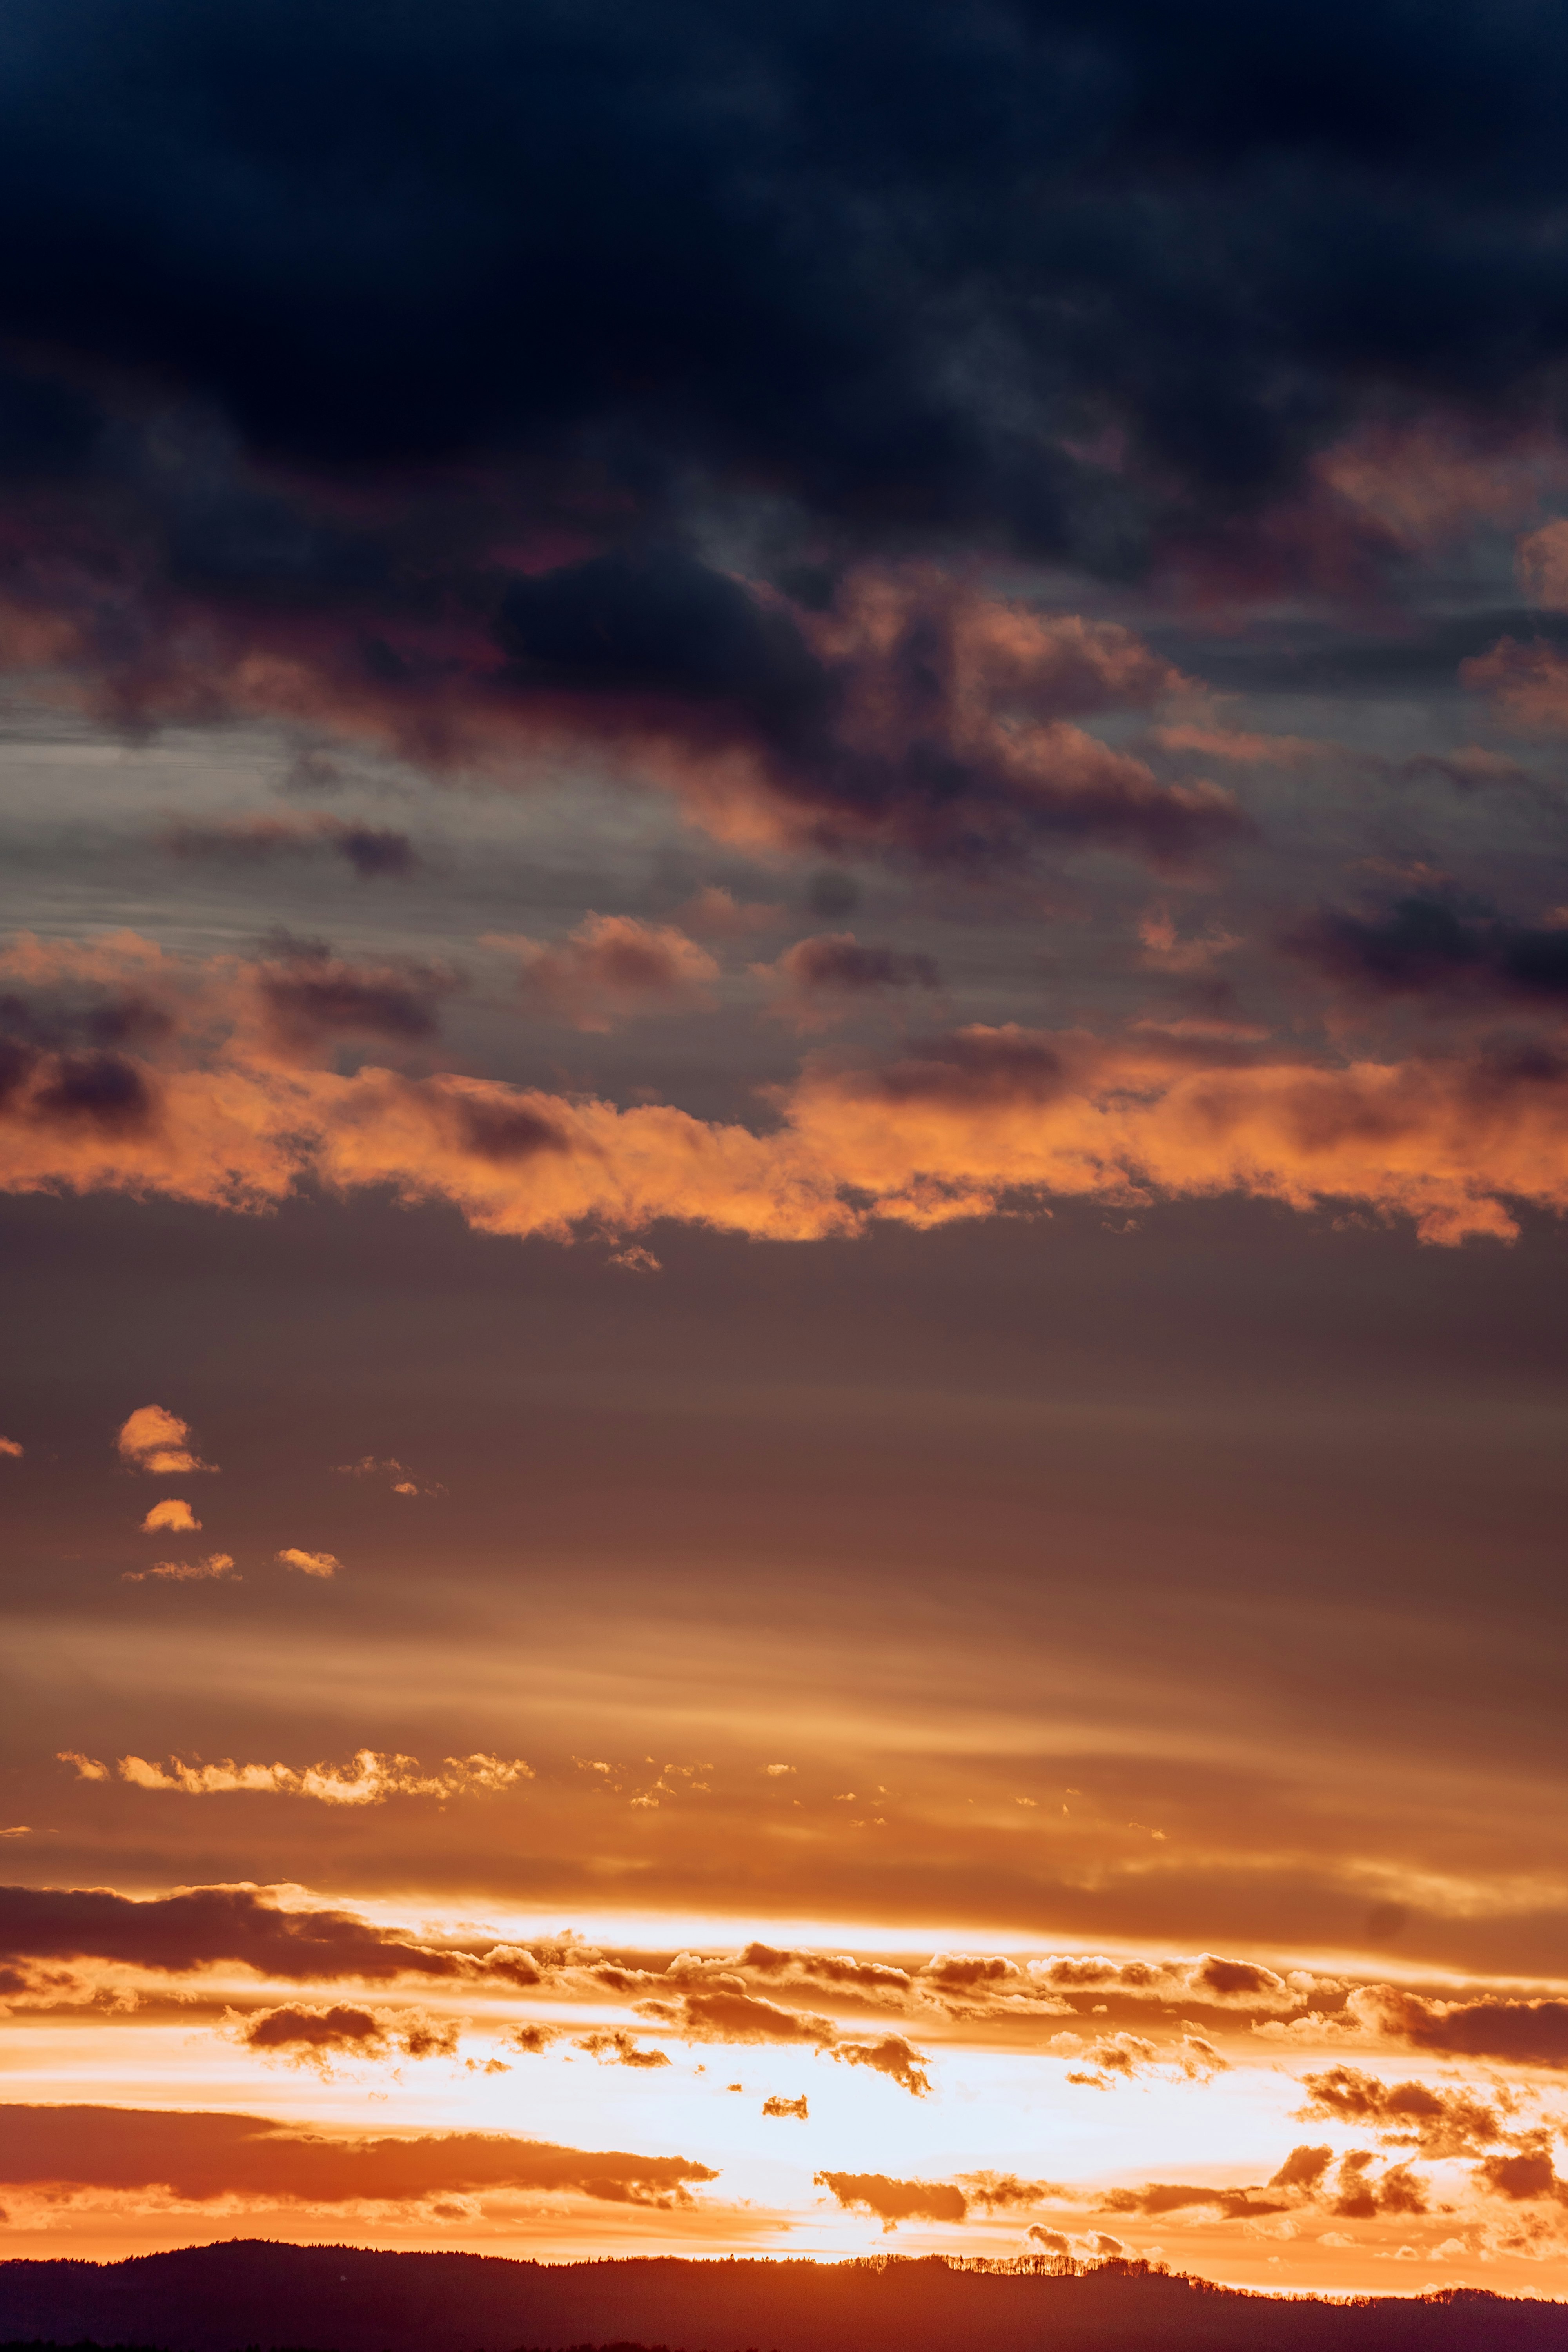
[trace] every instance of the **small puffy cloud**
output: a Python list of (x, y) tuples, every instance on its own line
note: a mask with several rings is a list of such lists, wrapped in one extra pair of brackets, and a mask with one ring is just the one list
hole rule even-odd
[(808, 2105), (806, 2095), (802, 2095), (790, 2100), (779, 2095), (769, 2096), (763, 2104), (762, 2114), (765, 2118), (793, 2118), (804, 2121), (808, 2120)]
[(203, 1560), (193, 1562), (161, 1561), (142, 1570), (124, 1572), (121, 1580), (135, 1582), (155, 1580), (180, 1581), (221, 1580), (241, 1580), (235, 1570), (233, 1556), (221, 1552), (215, 1552)]
[(720, 970), (712, 955), (674, 925), (650, 925), (632, 917), (590, 914), (561, 944), (552, 947), (526, 938), (488, 935), (482, 943), (516, 957), (521, 992), (528, 1003), (584, 1032), (605, 1034), (626, 1019), (651, 1014), (711, 1009), (710, 985)]
[(23, 1458), (25, 1449), (21, 1444), (8, 1437), (0, 1436), (0, 1457), (17, 1459)]
[(122, 1460), (139, 1471), (153, 1475), (173, 1476), (216, 1470), (216, 1465), (204, 1462), (193, 1448), (189, 1424), (160, 1405), (151, 1404), (133, 1410), (117, 1433), (116, 1446)]
[(363, 2008), (343, 2004), (320, 2007), (287, 2003), (237, 2022), (233, 2038), (245, 2049), (327, 2072), (333, 2058), (384, 2060), (395, 2055), (412, 2059), (457, 2056), (460, 2028), (457, 2022), (431, 2018), (426, 2011)]
[(508, 2037), (505, 2046), (522, 2054), (542, 2054), (560, 2036), (560, 2030), (535, 2021), (518, 2025)]
[(637, 2045), (633, 2035), (624, 2030), (590, 2032), (575, 2039), (572, 2047), (595, 2058), (598, 2063), (618, 2064), (637, 2069), (655, 2069), (669, 2065), (672, 2062), (665, 2051)]
[(803, 1031), (824, 1027), (843, 1017), (854, 1003), (912, 987), (932, 992), (941, 984), (938, 968), (930, 956), (861, 944), (851, 932), (818, 935), (797, 941), (773, 962), (753, 964), (751, 972), (771, 991), (770, 1014)]
[(900, 2036), (889, 2035), (873, 2042), (840, 2042), (829, 2048), (826, 2054), (836, 2062), (866, 2068), (887, 2076), (915, 2097), (927, 2095), (931, 2087), (925, 2056)]
[(330, 1552), (313, 1552), (291, 1547), (280, 1549), (275, 1556), (278, 1564), (314, 1578), (330, 1579), (341, 1570), (342, 1562)]
[(1489, 2156), (1476, 2170), (1477, 2183), (1497, 2195), (1516, 2202), (1548, 2199), (1568, 2204), (1568, 2184), (1556, 2175), (1551, 2153), (1542, 2137), (1514, 2154)]
[(763, 1766), (761, 1770), (769, 1778), (778, 1778), (795, 1774), (797, 1768), (786, 1763), (771, 1763)]
[(1271, 2188), (1300, 2190), (1307, 2194), (1316, 2193), (1332, 2160), (1332, 2148), (1327, 2145), (1318, 2146), (1301, 2145), (1293, 2148), (1267, 2185)]
[(1114, 2076), (1129, 2079), (1154, 2068), (1173, 2067), (1187, 2080), (1207, 2080), (1217, 2072), (1227, 2071), (1227, 2063), (1211, 2042), (1196, 2035), (1185, 2035), (1163, 2045), (1126, 2032), (1103, 2035), (1086, 2046), (1082, 2037), (1068, 2030), (1053, 2036), (1047, 2046), (1056, 2054), (1080, 2061), (1094, 2073), (1068, 2073), (1068, 2082), (1106, 2088)]
[(863, 2210), (880, 2219), (885, 2232), (894, 2230), (900, 2221), (917, 2220), (963, 2223), (969, 2209), (963, 2190), (952, 2183), (901, 2180), (879, 2174), (858, 2174), (822, 2170), (814, 2176), (814, 2185), (827, 2189), (845, 2210)]
[(199, 1532), (202, 1524), (194, 1515), (188, 1503), (179, 1498), (168, 1498), (151, 1507), (141, 1525), (142, 1532)]
[(1499, 2141), (1504, 2131), (1496, 2108), (1462, 2088), (1434, 2088), (1415, 2080), (1390, 2084), (1348, 2066), (1338, 2066), (1321, 2074), (1304, 2076), (1303, 2087), (1310, 2096), (1300, 2116), (1372, 2128), (1386, 2145), (1412, 2147), (1429, 2158), (1464, 2156)]

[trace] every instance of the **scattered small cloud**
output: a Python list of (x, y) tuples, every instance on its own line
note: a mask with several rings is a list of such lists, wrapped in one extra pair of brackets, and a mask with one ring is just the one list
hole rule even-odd
[(202, 1524), (194, 1515), (188, 1503), (179, 1498), (170, 1498), (153, 1505), (141, 1523), (142, 1532), (199, 1532)]
[(194, 1562), (161, 1561), (142, 1570), (124, 1572), (121, 1580), (134, 1582), (155, 1580), (180, 1581), (221, 1580), (242, 1580), (236, 1571), (233, 1556), (221, 1552), (215, 1552), (204, 1560)]
[(763, 2116), (772, 2118), (794, 2118), (805, 2121), (808, 2120), (808, 2106), (806, 2095), (802, 2095), (790, 2100), (779, 2095), (770, 2096), (764, 2100), (762, 2109)]
[[(195, 1796), (238, 1792), (302, 1797), (333, 1804), (369, 1805), (394, 1796), (428, 1796), (442, 1800), (471, 1794), (505, 1792), (535, 1775), (524, 1760), (476, 1752), (466, 1758), (447, 1757), (443, 1771), (426, 1772), (416, 1758), (361, 1749), (347, 1767), (321, 1763), (300, 1770), (279, 1763), (237, 1763), (232, 1758), (206, 1765), (172, 1757), (165, 1766), (133, 1754), (121, 1758), (114, 1769), (120, 1779), (144, 1790)], [(75, 1765), (79, 1778), (105, 1782), (112, 1777), (108, 1767), (74, 1751), (58, 1751), (58, 1759)], [(540, 1970), (531, 1958), (527, 1958), (526, 1982), (538, 1982)]]
[(0, 1436), (0, 1456), (16, 1459), (23, 1458), (25, 1450), (21, 1444), (8, 1437)]
[(290, 1546), (279, 1550), (275, 1554), (276, 1563), (314, 1578), (330, 1580), (339, 1572), (342, 1563), (331, 1552), (312, 1552)]
[(638, 2046), (632, 2034), (623, 2030), (594, 2032), (574, 2040), (574, 2048), (592, 2056), (601, 2063), (614, 2063), (637, 2069), (654, 2069), (668, 2066), (671, 2062), (667, 2053), (661, 2050)]
[(151, 1404), (134, 1410), (120, 1428), (115, 1441), (120, 1456), (131, 1466), (148, 1475), (169, 1476), (215, 1471), (217, 1465), (202, 1461), (191, 1444), (190, 1424), (160, 1405)]

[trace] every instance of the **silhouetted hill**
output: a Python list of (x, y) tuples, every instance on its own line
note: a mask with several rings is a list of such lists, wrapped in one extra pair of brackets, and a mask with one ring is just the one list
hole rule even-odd
[(552, 2265), (457, 2253), (406, 2253), (238, 2241), (97, 2265), (75, 2261), (0, 2263), (0, 2352), (28, 2345), (163, 2347), (163, 2352), (231, 2352), (242, 2346), (313, 2347), (330, 2352), (502, 2352), (510, 2347), (687, 2347), (692, 2352), (1568, 2352), (1568, 2305), (1460, 2290), (1416, 2299), (1369, 2299), (1348, 2304), (1246, 2294), (1132, 2264), (1110, 2263), (1074, 2276), (977, 2270), (934, 2259), (823, 2265), (799, 2261), (645, 2259)]

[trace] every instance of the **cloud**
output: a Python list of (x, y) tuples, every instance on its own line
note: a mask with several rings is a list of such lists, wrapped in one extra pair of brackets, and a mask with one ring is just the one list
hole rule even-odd
[(1463, 2089), (1435, 2089), (1415, 2080), (1391, 2084), (1345, 2065), (1302, 2077), (1303, 2087), (1310, 2095), (1301, 2116), (1372, 2127), (1385, 2145), (1412, 2147), (1429, 2158), (1469, 2155), (1503, 2136), (1497, 2108)]
[(206, 825), (182, 822), (168, 827), (162, 836), (163, 845), (175, 858), (247, 866), (284, 857), (307, 858), (324, 852), (342, 859), (363, 881), (387, 877), (406, 878), (420, 871), (421, 861), (407, 835), (395, 830), (322, 815), (302, 820), (264, 816)]
[(1295, 954), (1360, 996), (1495, 1000), (1556, 1012), (1568, 1005), (1568, 925), (1531, 926), (1509, 922), (1482, 908), (1451, 898), (1412, 893), (1373, 917), (1362, 918), (1339, 910), (1325, 910), (1290, 934), (1286, 943)]
[[(193, 1888), (174, 1895), (140, 1900), (105, 1891), (0, 1886), (0, 1952), (14, 1962), (100, 1959), (179, 1976), (219, 1963), (244, 1965), (267, 1979), (293, 1982), (344, 1980), (385, 1983), (405, 1976), (452, 1983), (489, 1979), (517, 1984), (537, 1983), (541, 1972), (530, 1956), (495, 1946), (486, 1954), (435, 1949), (338, 1910), (287, 1906), (255, 1886)], [(107, 1768), (86, 1758), (71, 1757), (84, 1779), (107, 1780)]]
[(668, 2024), (679, 2038), (691, 2042), (715, 2042), (730, 2045), (754, 2042), (791, 2043), (826, 2047), (836, 2040), (837, 2030), (831, 2019), (789, 2009), (764, 1998), (737, 1989), (721, 1988), (684, 1994), (675, 2002), (650, 2000), (637, 2003), (639, 2012)]
[(808, 2121), (808, 2105), (806, 2096), (802, 2095), (794, 2098), (785, 2098), (780, 2095), (772, 2095), (764, 2099), (761, 2112), (765, 2118), (792, 2118)]
[(1156, 2216), (1199, 2208), (1213, 2208), (1226, 2220), (1266, 2215), (1288, 2209), (1278, 2200), (1270, 2200), (1258, 2188), (1232, 2189), (1202, 2185), (1156, 2182), (1144, 2184), (1141, 2189), (1111, 2189), (1100, 2200), (1104, 2211)]
[[(416, 1078), (369, 1065), (352, 1074), (300, 1065), (246, 1022), (244, 992), (226, 1049), (171, 1044), (156, 1075), (162, 1111), (155, 1132), (63, 1129), (34, 1115), (35, 1071), (0, 1110), (0, 1181), (8, 1190), (121, 1190), (237, 1208), (268, 1206), (311, 1181), (336, 1194), (381, 1186), (405, 1201), (447, 1200), (479, 1231), (563, 1237), (586, 1226), (623, 1238), (661, 1216), (775, 1240), (858, 1234), (877, 1217), (923, 1229), (1057, 1196), (1130, 1202), (1233, 1192), (1306, 1209), (1333, 1200), (1411, 1217), (1421, 1239), (1442, 1244), (1518, 1231), (1510, 1202), (1568, 1207), (1568, 1055), (1489, 1039), (1472, 1052), (1382, 1062), (1315, 1060), (1303, 1050), (1139, 1031), (1117, 1036), (976, 1024), (927, 1039), (890, 1062), (810, 1059), (795, 1081), (773, 1093), (771, 1129), (708, 1122), (665, 1105), (616, 1106), (450, 1075)], [(210, 976), (219, 1013), (238, 985), (226, 969)]]
[(885, 2232), (894, 2230), (901, 2221), (919, 2220), (944, 2222), (963, 2222), (969, 2210), (963, 2192), (952, 2183), (900, 2180), (879, 2174), (858, 2174), (824, 2170), (814, 2175), (814, 2185), (828, 2189), (845, 2210), (863, 2210), (881, 2220)]
[(8, 2187), (49, 2186), (120, 2190), (162, 2190), (183, 2202), (205, 2204), (219, 2199), (334, 2204), (366, 2200), (410, 2204), (443, 2191), (542, 2191), (576, 2194), (608, 2202), (666, 2209), (687, 2201), (691, 2187), (716, 2179), (715, 2170), (679, 2156), (645, 2157), (616, 2151), (583, 2151), (499, 2134), (450, 2132), (371, 2136), (309, 2132), (244, 2114), (11, 2105), (0, 2148), (0, 2182)]
[(504, 950), (518, 960), (520, 986), (526, 1002), (583, 1031), (605, 1033), (630, 1017), (710, 1009), (715, 1002), (709, 986), (720, 971), (712, 956), (673, 925), (650, 925), (631, 917), (589, 914), (562, 946), (550, 947), (530, 940), (488, 935), (483, 944)]
[(116, 1444), (121, 1456), (129, 1465), (146, 1474), (165, 1476), (211, 1471), (217, 1466), (202, 1461), (190, 1444), (190, 1424), (156, 1404), (135, 1409), (118, 1431)]
[[(300, 1769), (280, 1764), (237, 1763), (232, 1759), (208, 1765), (188, 1764), (176, 1758), (162, 1765), (132, 1754), (121, 1759), (116, 1769), (121, 1779), (145, 1790), (196, 1796), (246, 1792), (301, 1797), (337, 1805), (374, 1805), (393, 1796), (433, 1796), (443, 1801), (465, 1794), (503, 1792), (535, 1776), (524, 1760), (477, 1752), (467, 1758), (447, 1758), (445, 1771), (426, 1772), (415, 1758), (361, 1749), (347, 1767), (320, 1764)], [(83, 1769), (84, 1760), (63, 1751), (60, 1759), (76, 1762), (81, 1778), (107, 1779), (105, 1768)]]
[(202, 1524), (193, 1514), (189, 1504), (178, 1498), (169, 1498), (153, 1505), (149, 1510), (141, 1524), (142, 1532), (178, 1532), (199, 1531)]
[(371, 1454), (356, 1461), (334, 1465), (337, 1474), (359, 1478), (384, 1475), (390, 1483), (392, 1492), (405, 1498), (445, 1496), (448, 1489), (439, 1482), (423, 1484), (408, 1467), (395, 1458), (378, 1459)]
[(1508, 2155), (1498, 2154), (1485, 2158), (1473, 2176), (1480, 2186), (1511, 2201), (1519, 2202), (1549, 2198), (1568, 2205), (1568, 2184), (1556, 2175), (1548, 2146), (1538, 2137), (1534, 2145)]
[(664, 2050), (637, 2046), (633, 2035), (623, 2030), (595, 2032), (574, 2039), (573, 2047), (593, 2056), (601, 2063), (609, 2063), (637, 2069), (654, 2069), (669, 2065), (671, 2062)]
[(382, 2061), (396, 2055), (416, 2060), (433, 2056), (456, 2057), (460, 2029), (457, 2022), (434, 2018), (420, 2011), (375, 2010), (342, 2004), (321, 2007), (289, 2004), (255, 2012), (236, 2023), (232, 2037), (243, 2048), (265, 2055), (275, 2055), (324, 2071), (335, 2056)]
[(537, 2023), (531, 2022), (517, 2025), (507, 2038), (505, 2046), (523, 2054), (542, 2054), (560, 2036), (561, 2029)]
[(1064, 2194), (1058, 2184), (1044, 2181), (1028, 2181), (1013, 2175), (979, 2172), (963, 2176), (961, 2184), (972, 2207), (987, 2211), (1006, 2211), (1030, 2207)]
[(274, 1555), (278, 1564), (313, 1578), (331, 1579), (342, 1569), (342, 1562), (333, 1555), (327, 1552), (314, 1553), (296, 1548), (285, 1548)]
[(0, 1436), (0, 1457), (17, 1459), (23, 1458), (25, 1450), (21, 1444), (8, 1437)]
[(1207, 2081), (1217, 2072), (1227, 2071), (1227, 2063), (1210, 2042), (1188, 2033), (1169, 2043), (1158, 2044), (1127, 2032), (1102, 2035), (1087, 2046), (1079, 2035), (1069, 2031), (1053, 2035), (1047, 2045), (1052, 2052), (1083, 2063), (1094, 2072), (1068, 2074), (1068, 2082), (1105, 2089), (1115, 2077), (1130, 2079), (1158, 2067), (1170, 2068), (1190, 2081)]
[(691, 937), (737, 940), (779, 926), (784, 920), (786, 909), (779, 904), (736, 900), (730, 889), (710, 885), (696, 892), (679, 910), (679, 924)]
[(798, 941), (770, 964), (753, 964), (750, 970), (773, 992), (772, 1014), (804, 1031), (822, 1027), (840, 1018), (853, 1002), (913, 987), (931, 991), (941, 984), (936, 962), (930, 956), (859, 944), (852, 933), (822, 934)]
[(890, 2034), (874, 2042), (837, 2042), (828, 2047), (826, 2053), (835, 2062), (868, 2069), (884, 2075), (914, 2096), (925, 2096), (931, 2090), (930, 2077), (925, 2069), (930, 2061), (900, 2037)]
[(140, 1570), (123, 1572), (121, 1580), (133, 1582), (153, 1580), (183, 1581), (217, 1580), (241, 1580), (236, 1572), (233, 1556), (221, 1552), (215, 1552), (204, 1560), (194, 1562), (162, 1561)]
[(1125, 2242), (1105, 2232), (1092, 2232), (1072, 2236), (1037, 2225), (1031, 2225), (1026, 2233), (1026, 2241), (1038, 2246), (1043, 2252), (1059, 2259), (1101, 2261), (1120, 2258), (1126, 2253)]
[(462, 976), (448, 967), (405, 958), (372, 964), (336, 958), (323, 942), (280, 937), (256, 970), (256, 990), (272, 1045), (286, 1053), (309, 1055), (339, 1036), (368, 1036), (404, 1047), (418, 1045), (437, 1034), (440, 1002), (462, 988)]
[(1557, 2069), (1568, 2066), (1568, 2001), (1558, 2000), (1517, 2000), (1494, 1998), (1448, 2001), (1429, 2000), (1399, 1988), (1384, 1987), (1357, 1989), (1346, 2005), (1361, 2024), (1408, 2046), (1453, 2057), (1466, 2057)]
[[(714, 2042), (729, 2045), (756, 2042), (809, 2045), (837, 2062), (880, 2073), (916, 2097), (931, 2090), (924, 2055), (899, 2036), (889, 2035), (870, 2042), (844, 2042), (834, 2021), (825, 2016), (789, 2008), (744, 1989), (741, 1979), (725, 1969), (728, 1981), (683, 1993), (677, 2001), (649, 1998), (637, 2002), (638, 2012), (668, 2025), (678, 2037), (689, 2042)], [(668, 1972), (679, 1979), (680, 1961)]]

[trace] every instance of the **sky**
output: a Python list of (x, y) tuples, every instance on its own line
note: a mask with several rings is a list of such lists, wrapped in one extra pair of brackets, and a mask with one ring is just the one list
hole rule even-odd
[(984, 6), (248, 0), (15, 0), (1, 33), (0, 469), (0, 2256), (116, 2258), (238, 2236), (501, 2253), (1142, 2258), (1271, 2292), (1568, 2291), (1568, 1887), (1561, 1696), (1568, 1091), (1568, 31), (1557, 8), (1001, 0)]

